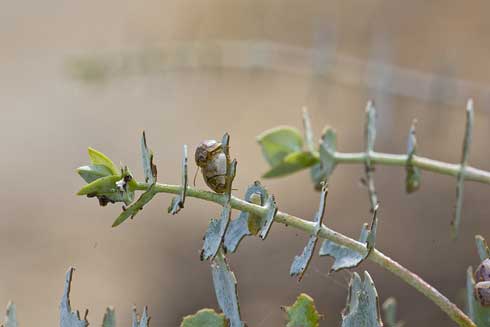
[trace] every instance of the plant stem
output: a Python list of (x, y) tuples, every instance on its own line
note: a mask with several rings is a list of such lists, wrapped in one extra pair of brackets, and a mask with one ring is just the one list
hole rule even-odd
[[(378, 250), (374, 249), (368, 257), (368, 259), (383, 267), (397, 276), (423, 294), (438, 306), (454, 321), (460, 326), (476, 326), (468, 316), (462, 312), (459, 308), (432, 286), (417, 275), (401, 265)], [(365, 255), (367, 249), (363, 244), (331, 229), (323, 225), (318, 235), (321, 238), (330, 240)], [(311, 234), (315, 232), (315, 226), (314, 222), (308, 221), (280, 211), (278, 211), (275, 217), (275, 221)], [(425, 162), (425, 167), (432, 167), (428, 169), (450, 175), (456, 175), (458, 165), (452, 165), (444, 163), (442, 167), (440, 162), (435, 161), (419, 157), (414, 157), (414, 163), (420, 164)], [(224, 195), (198, 189), (191, 187), (187, 187), (187, 196), (217, 203), (223, 205), (226, 200)], [(242, 211), (246, 211), (255, 215), (262, 216), (267, 212), (266, 208), (245, 201), (236, 197), (232, 196), (231, 201), (232, 208)], [(374, 152), (371, 157), (373, 162), (389, 164), (394, 164), (401, 163), (406, 156), (388, 155)], [(182, 186), (157, 183), (154, 187), (155, 191), (161, 193), (165, 193), (180, 194)], [(343, 160), (350, 163), (363, 162), (362, 154), (342, 154)], [(480, 176), (480, 171), (469, 167), (465, 171), (465, 179), (468, 175), (468, 171), (475, 171), (473, 177)], [(149, 184), (140, 183), (136, 186), (138, 190), (148, 190)], [(490, 183), (490, 173), (483, 172), (488, 179), (486, 182)], [(438, 169), (433, 169), (436, 165)]]
[[(461, 164), (452, 164), (419, 156), (414, 155), (411, 164), (416, 167), (425, 170), (456, 177), (461, 169)], [(376, 152), (371, 152), (370, 155), (371, 162), (376, 164), (396, 166), (405, 166), (407, 163), (408, 155), (400, 154), (392, 154)], [(490, 172), (468, 166), (465, 167), (464, 174), (464, 180), (473, 181), (490, 184)], [(347, 153), (335, 152), (334, 156), (336, 163), (357, 164), (357, 163), (364, 164), (367, 155), (363, 152), (357, 153)]]

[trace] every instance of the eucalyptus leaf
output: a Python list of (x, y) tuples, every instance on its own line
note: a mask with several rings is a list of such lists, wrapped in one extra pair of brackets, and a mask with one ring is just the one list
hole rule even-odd
[(148, 310), (146, 306), (145, 305), (143, 312), (141, 316), (142, 317), (138, 319), (138, 315), (135, 307), (133, 307), (132, 320), (132, 327), (149, 327), (149, 322), (150, 318), (148, 314)]
[(366, 246), (366, 251), (362, 253), (353, 250), (345, 246), (330, 240), (324, 240), (319, 252), (319, 256), (329, 256), (335, 259), (329, 272), (334, 272), (343, 269), (350, 269), (358, 266), (370, 253), (375, 246), (375, 242), (377, 226), (377, 210), (375, 210), (370, 228), (368, 228), (368, 224), (363, 224), (359, 238), (359, 242)]
[(122, 223), (129, 218), (133, 218), (140, 210), (142, 210), (144, 205), (151, 201), (154, 196), (158, 193), (152, 184), (149, 189), (142, 194), (138, 199), (138, 200), (128, 207), (123, 209), (123, 211), (113, 223), (112, 227), (117, 227)]
[(467, 103), (466, 112), (466, 122), (461, 163), (459, 172), (457, 176), (456, 202), (453, 219), (452, 219), (451, 223), (453, 238), (457, 237), (459, 232), (459, 228), (461, 221), (462, 210), (464, 189), (464, 179), (465, 171), (468, 161), (470, 149), (470, 146), (472, 142), (472, 135), (474, 115), (473, 104), (473, 100), (469, 99)]
[(210, 309), (202, 309), (193, 315), (189, 315), (184, 317), (180, 327), (227, 327), (228, 325), (227, 321), (224, 314), (217, 314), (214, 310)]
[(108, 307), (105, 312), (103, 320), (102, 327), (114, 327), (116, 326), (115, 311), (113, 307)]
[(311, 170), (311, 176), (317, 190), (321, 189), (322, 182), (328, 180), (328, 179), (335, 169), (336, 163), (335, 155), (336, 151), (336, 132), (332, 128), (328, 127), (323, 131), (320, 143), (319, 154), (320, 158), (320, 162), (313, 166)]
[(219, 306), (230, 323), (230, 327), (244, 327), (245, 325), (241, 319), (237, 291), (236, 280), (235, 276), (228, 266), (222, 250), (220, 250), (214, 258), (211, 265), (213, 281), (215, 292)]
[(257, 138), (258, 143), (261, 145), (264, 157), (271, 167), (274, 167), (281, 163), (286, 156), (292, 153), (301, 151), (303, 144), (303, 140), (300, 132), (294, 128), (285, 126), (281, 126), (266, 131), (260, 134)]
[(84, 182), (90, 183), (100, 178), (109, 176), (113, 175), (110, 169), (103, 165), (86, 165), (88, 166), (83, 166), (78, 168), (77, 171), (80, 176), (86, 181)]
[(265, 178), (281, 177), (307, 168), (312, 166), (318, 163), (318, 159), (315, 155), (310, 152), (293, 152), (284, 157), (283, 160), (274, 166), (267, 172), (262, 176)]
[(175, 215), (182, 209), (184, 208), (184, 205), (187, 191), (188, 183), (188, 156), (187, 145), (184, 145), (183, 149), (182, 170), (182, 189), (180, 195), (173, 198), (171, 204), (168, 209), (168, 213)]
[(153, 161), (154, 156), (152, 151), (148, 148), (146, 138), (145, 132), (143, 130), (141, 141), (141, 145), (142, 161), (144, 174), (145, 178), (145, 183), (152, 184), (156, 183), (157, 177), (157, 168)]
[(349, 290), (346, 307), (342, 313), (342, 327), (383, 327), (379, 307), (379, 301), (377, 292), (372, 279), (366, 270), (364, 273), (364, 283), (356, 272), (353, 273), (349, 286)]
[[(252, 235), (256, 235), (260, 232), (262, 218), (246, 211), (242, 211), (237, 218), (231, 221), (226, 232), (224, 239), (224, 246), (227, 252), (235, 252), (241, 240), (246, 236)], [(262, 206), (266, 203), (269, 197), (267, 190), (263, 187), (259, 181), (255, 181), (254, 184), (249, 187), (245, 193), (244, 200), (248, 202)]]
[(414, 120), (410, 129), (408, 141), (407, 146), (407, 155), (406, 174), (406, 192), (410, 193), (414, 192), (419, 189), (421, 181), (421, 174), (420, 169), (412, 164), (413, 157), (416, 153), (416, 145), (417, 147), (415, 128), (416, 120)]
[(80, 315), (78, 310), (74, 312), (71, 311), (70, 298), (69, 299), (70, 293), (71, 284), (74, 268), (70, 267), (66, 274), (64, 290), (60, 306), (60, 327), (88, 327), (88, 322), (86, 318), (88, 311), (86, 311), (83, 319), (80, 318)]
[(273, 195), (269, 196), (265, 204), (267, 211), (266, 215), (262, 218), (260, 225), (259, 237), (262, 239), (266, 238), (269, 232), (273, 222), (278, 209)]
[(401, 327), (405, 324), (401, 321), (398, 321), (396, 317), (397, 306), (397, 302), (395, 298), (391, 297), (387, 298), (389, 299), (386, 299), (382, 306), (382, 307), (384, 314), (384, 321), (386, 325), (386, 327)]
[(301, 255), (295, 257), (291, 266), (290, 271), (290, 276), (297, 276), (300, 281), (308, 266), (310, 261), (318, 239), (318, 234), (321, 229), (325, 208), (326, 199), (328, 192), (328, 187), (326, 183), (323, 186), (321, 195), (320, 200), (319, 208), (315, 216), (314, 220), (316, 224), (314, 233), (310, 237)]
[(204, 243), (203, 247), (201, 251), (201, 260), (207, 260), (214, 257), (217, 253), (220, 248), (226, 231), (230, 220), (231, 212), (231, 208), (230, 204), (226, 204), (223, 208), (220, 219), (211, 219), (208, 228), (204, 237)]
[(482, 261), (486, 259), (490, 258), (490, 251), (487, 244), (486, 240), (480, 235), (476, 235), (475, 237), (475, 241), (478, 253), (481, 260)]
[(111, 171), (112, 175), (119, 175), (120, 171), (116, 165), (114, 164), (112, 160), (108, 158), (105, 154), (94, 149), (89, 147), (88, 150), (89, 157), (93, 165), (101, 165), (106, 167)]
[(0, 326), (5, 327), (16, 327), (19, 325), (18, 324), (16, 316), (16, 306), (13, 302), (9, 301), (7, 307), (6, 311), (6, 315), (3, 324)]
[(121, 175), (111, 175), (109, 176), (101, 177), (88, 184), (84, 186), (78, 191), (77, 195), (86, 195), (95, 194), (110, 193), (114, 193), (119, 191), (115, 183), (121, 179)]
[(282, 308), (287, 314), (287, 323), (286, 327), (319, 327), (319, 322), (322, 318), (322, 315), (319, 314), (315, 306), (313, 298), (306, 294), (302, 292), (297, 298), (295, 302), (292, 306), (286, 306)]

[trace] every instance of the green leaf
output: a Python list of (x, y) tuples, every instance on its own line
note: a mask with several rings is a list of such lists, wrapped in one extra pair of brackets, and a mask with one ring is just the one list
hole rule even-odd
[(221, 309), (230, 323), (230, 327), (244, 327), (244, 324), (240, 316), (240, 310), (238, 301), (237, 286), (236, 287), (237, 282), (235, 276), (228, 266), (222, 250), (220, 249), (214, 258), (211, 265), (214, 288), (218, 303)]
[(283, 158), (283, 160), (271, 168), (268, 172), (263, 175), (264, 178), (270, 178), (284, 176), (305, 169), (314, 165), (318, 162), (318, 158), (310, 152), (295, 152), (289, 154)]
[(113, 307), (108, 307), (105, 312), (103, 320), (102, 327), (114, 327), (116, 326), (115, 311)]
[(271, 167), (274, 167), (281, 163), (286, 156), (292, 153), (301, 151), (303, 144), (303, 140), (299, 131), (295, 128), (284, 126), (280, 126), (264, 132), (257, 137), (257, 141), (261, 146), (264, 157)]
[(410, 129), (407, 147), (407, 151), (408, 157), (407, 156), (406, 175), (406, 192), (410, 193), (414, 192), (419, 189), (421, 181), (421, 173), (419, 168), (412, 165), (412, 161), (413, 157), (416, 153), (416, 148), (417, 144), (416, 140), (415, 129), (416, 120), (414, 120)]
[(184, 317), (180, 327), (227, 327), (228, 325), (226, 320), (224, 314), (220, 314), (216, 313), (213, 309), (201, 309), (195, 314)]
[(482, 261), (486, 259), (490, 258), (490, 251), (487, 244), (486, 240), (480, 235), (476, 235), (475, 238), (476, 245), (479, 256), (481, 260)]
[(129, 218), (133, 218), (140, 210), (142, 210), (144, 205), (151, 201), (154, 196), (158, 193), (155, 189), (153, 184), (150, 188), (141, 195), (136, 202), (127, 208), (125, 207), (123, 211), (113, 223), (112, 227), (116, 227), (122, 223)]
[(379, 307), (379, 301), (377, 292), (372, 279), (366, 270), (364, 273), (364, 282), (362, 282), (360, 277), (355, 271), (349, 285), (349, 290), (346, 307), (342, 313), (342, 327), (382, 327), (383, 325), (380, 314)]
[(112, 175), (112, 173), (110, 169), (105, 166), (101, 165), (86, 165), (88, 166), (84, 166), (77, 168), (77, 170), (78, 174), (88, 183), (90, 183), (100, 178)]
[(318, 312), (315, 306), (314, 301), (308, 294), (302, 293), (297, 298), (295, 302), (292, 306), (287, 306), (283, 307), (283, 308), (287, 314), (287, 327), (319, 327), (319, 322), (322, 317)]
[(111, 171), (112, 175), (119, 175), (120, 171), (116, 165), (115, 165), (111, 159), (110, 159), (104, 154), (94, 149), (89, 147), (88, 149), (88, 153), (92, 164), (95, 165), (101, 165), (105, 166)]
[(145, 178), (145, 183), (152, 184), (156, 183), (157, 177), (157, 168), (153, 161), (153, 152), (148, 148), (146, 138), (145, 132), (143, 131), (141, 142), (142, 161), (143, 165), (143, 169)]
[(115, 183), (121, 179), (121, 175), (109, 175), (111, 176), (102, 177), (97, 179), (81, 188), (76, 195), (93, 195), (109, 193), (114, 193), (119, 191)]

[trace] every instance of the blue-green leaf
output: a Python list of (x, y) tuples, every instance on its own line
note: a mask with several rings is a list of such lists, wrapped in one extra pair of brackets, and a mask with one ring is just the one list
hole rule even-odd
[(108, 307), (105, 312), (103, 320), (102, 327), (114, 327), (116, 326), (115, 311), (113, 307)]
[(401, 321), (398, 321), (396, 316), (397, 312), (397, 302), (395, 298), (391, 297), (387, 298), (389, 299), (386, 299), (382, 306), (382, 307), (384, 314), (384, 322), (386, 325), (386, 327), (402, 327), (405, 323)]
[(122, 223), (129, 218), (133, 218), (139, 211), (143, 209), (143, 206), (150, 202), (153, 197), (158, 193), (155, 189), (154, 184), (150, 188), (141, 195), (136, 202), (127, 208), (124, 208), (123, 211), (113, 223), (112, 227), (116, 227)]
[[(240, 212), (239, 217), (231, 221), (226, 232), (224, 239), (224, 246), (227, 252), (235, 252), (240, 242), (245, 236), (258, 234), (262, 226), (261, 227), (262, 217), (244, 211)], [(255, 181), (247, 190), (244, 197), (245, 201), (262, 206), (266, 203), (269, 197), (268, 193), (259, 181)]]
[(60, 327), (88, 327), (88, 322), (86, 318), (88, 311), (87, 309), (83, 319), (80, 318), (80, 315), (78, 310), (74, 312), (71, 311), (70, 298), (69, 300), (72, 277), (74, 271), (74, 267), (70, 267), (66, 274), (64, 290), (60, 306)]
[(486, 240), (480, 235), (476, 235), (475, 238), (476, 245), (479, 256), (481, 260), (482, 261), (486, 259), (490, 258), (490, 251), (487, 244)]
[(349, 285), (349, 292), (346, 306), (342, 314), (342, 327), (382, 327), (383, 325), (379, 309), (379, 301), (377, 292), (372, 279), (367, 271), (364, 272), (364, 282), (362, 282), (360, 277), (355, 271)]
[(408, 158), (407, 156), (406, 173), (406, 192), (410, 193), (414, 192), (419, 189), (421, 181), (421, 174), (420, 169), (412, 164), (413, 157), (416, 153), (416, 148), (417, 144), (416, 139), (415, 128), (416, 120), (414, 120), (410, 129), (408, 141), (407, 146), (407, 152)]
[(284, 126), (280, 126), (264, 132), (257, 137), (257, 141), (261, 146), (263, 155), (271, 167), (277, 166), (288, 155), (292, 153), (301, 151), (303, 144), (303, 140), (299, 131), (295, 128)]
[(148, 148), (146, 138), (145, 132), (143, 131), (141, 142), (141, 146), (142, 160), (145, 182), (149, 184), (152, 184), (156, 183), (157, 177), (157, 168), (153, 161), (154, 156), (152, 151)]
[(336, 132), (332, 128), (328, 127), (323, 131), (320, 143), (319, 154), (320, 158), (320, 162), (314, 165), (311, 170), (311, 177), (314, 183), (317, 190), (320, 190), (322, 186), (321, 182), (327, 181), (330, 176), (333, 172), (336, 165), (335, 155), (336, 151)]
[(286, 306), (282, 308), (287, 314), (287, 327), (319, 327), (319, 322), (322, 318), (322, 315), (319, 314), (315, 306), (313, 298), (306, 294), (302, 292), (297, 298), (295, 302), (292, 306)]
[(214, 310), (210, 309), (201, 309), (195, 314), (184, 317), (180, 327), (227, 327), (227, 322), (225, 318), (224, 314), (217, 314)]
[(236, 280), (235, 276), (228, 266), (222, 250), (220, 250), (214, 258), (211, 265), (212, 270), (213, 282), (218, 303), (221, 309), (230, 323), (230, 327), (244, 327), (244, 324), (240, 316), (240, 311), (237, 292)]
[(184, 205), (187, 191), (188, 183), (188, 156), (187, 145), (184, 145), (183, 149), (182, 170), (182, 187), (181, 194), (173, 198), (171, 204), (168, 209), (168, 213), (175, 215), (182, 209), (184, 208)]
[(13, 302), (9, 301), (7, 307), (6, 311), (6, 315), (3, 324), (0, 326), (5, 327), (16, 327), (19, 325), (18, 324), (16, 316), (16, 306)]
[(149, 322), (150, 318), (148, 314), (148, 310), (146, 306), (145, 306), (142, 314), (140, 319), (138, 319), (138, 315), (135, 307), (133, 307), (132, 320), (132, 327), (149, 327)]

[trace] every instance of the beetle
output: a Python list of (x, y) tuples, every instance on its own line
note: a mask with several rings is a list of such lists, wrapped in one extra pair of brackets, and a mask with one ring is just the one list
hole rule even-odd
[(229, 164), (229, 157), (221, 143), (215, 140), (205, 140), (198, 144), (195, 153), (195, 161), (197, 165), (201, 170), (205, 184), (217, 193), (224, 193), (227, 189), (227, 182), (228, 178), (227, 176)]

